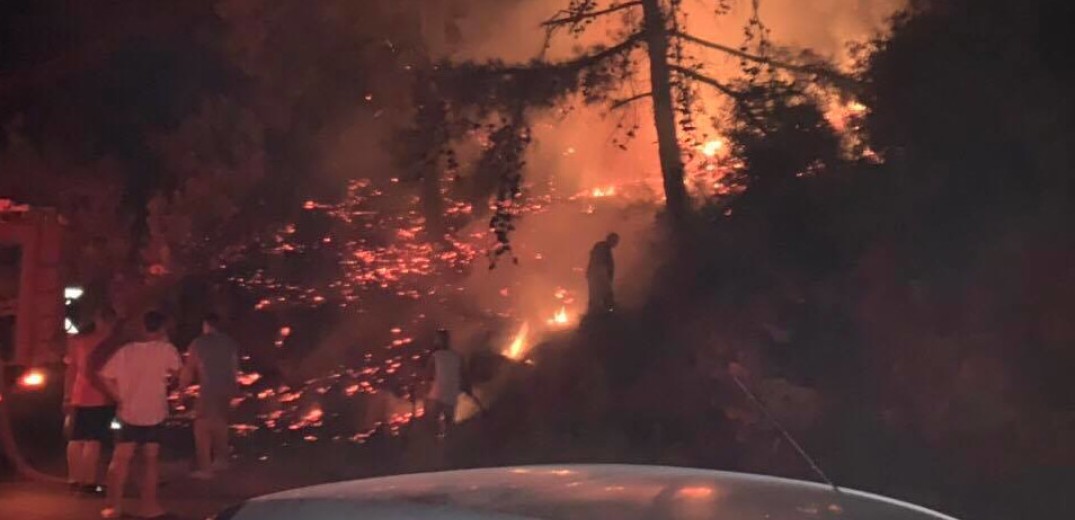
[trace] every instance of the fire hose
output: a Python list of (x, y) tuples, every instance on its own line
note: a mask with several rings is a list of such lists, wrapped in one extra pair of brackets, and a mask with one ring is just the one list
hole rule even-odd
[(815, 473), (837, 493), (841, 493), (840, 489), (827, 475), (816, 462), (785, 428), (781, 425), (764, 404), (750, 388), (738, 377), (730, 369), (729, 375), (740, 389), (759, 410), (770, 424), (778, 430), (781, 434), (798, 453), (808, 464)]

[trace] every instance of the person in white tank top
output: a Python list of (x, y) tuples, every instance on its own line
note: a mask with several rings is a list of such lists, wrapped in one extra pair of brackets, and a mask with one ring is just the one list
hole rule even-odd
[(446, 435), (454, 425), (456, 405), (460, 394), (463, 390), (464, 369), (462, 356), (450, 348), (450, 333), (444, 329), (439, 329), (436, 335), (434, 350), (429, 359), (427, 369), (431, 377), (430, 390), (425, 401), (425, 414), (436, 432), (440, 435)]

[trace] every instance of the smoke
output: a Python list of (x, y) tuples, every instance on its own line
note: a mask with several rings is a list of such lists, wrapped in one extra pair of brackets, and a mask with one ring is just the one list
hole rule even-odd
[[(525, 62), (541, 53), (546, 34), (540, 23), (551, 18), (568, 5), (566, 0), (517, 0), (511, 1), (455, 0), (455, 14), (445, 17), (444, 9), (427, 13), (425, 34), (437, 51), (461, 60), (481, 60), (496, 59), (508, 62)], [(771, 39), (777, 45), (808, 49), (845, 65), (850, 57), (847, 47), (849, 43), (866, 39), (883, 32), (886, 20), (908, 4), (906, 0), (760, 0), (759, 13), (764, 24), (772, 30)], [(717, 15), (718, 0), (684, 0), (691, 32), (707, 39), (735, 45), (743, 40), (743, 27), (752, 14), (752, 2), (748, 0), (731, 0), (728, 14)], [(596, 23), (581, 40), (573, 41), (568, 36), (553, 40), (549, 58), (565, 57), (579, 46), (600, 42), (620, 29), (618, 16), (611, 16), (609, 22)], [(462, 41), (453, 45), (442, 34), (457, 30), (462, 36)]]

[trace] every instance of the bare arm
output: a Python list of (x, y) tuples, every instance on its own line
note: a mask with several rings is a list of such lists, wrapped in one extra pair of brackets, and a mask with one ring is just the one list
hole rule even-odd
[(97, 373), (98, 379), (106, 393), (111, 397), (113, 401), (122, 405), (118, 377), (122, 371), (120, 366), (126, 358), (124, 349), (117, 351), (112, 356)]
[(102, 375), (101, 380), (105, 389), (114, 402), (120, 403), (120, 396), (118, 380), (114, 378), (107, 378)]
[(69, 342), (67, 352), (65, 358), (66, 365), (64, 387), (63, 402), (65, 407), (69, 405), (75, 380), (79, 369), (77, 357), (74, 354), (73, 342)]
[(198, 371), (199, 364), (196, 349), (192, 348), (188, 353), (185, 363), (184, 363), (179, 375), (179, 387), (181, 391), (185, 391), (195, 380), (199, 380), (200, 378)]

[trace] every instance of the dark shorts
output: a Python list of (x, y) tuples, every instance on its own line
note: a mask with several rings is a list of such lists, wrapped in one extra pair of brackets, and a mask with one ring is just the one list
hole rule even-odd
[(115, 406), (96, 406), (94, 407), (75, 407), (73, 413), (70, 440), (75, 441), (96, 441), (103, 442), (109, 440), (111, 422), (115, 413)]
[(120, 429), (116, 432), (115, 443), (155, 444), (159, 444), (160, 442), (163, 425), (159, 424), (146, 426), (134, 425), (122, 423)]

